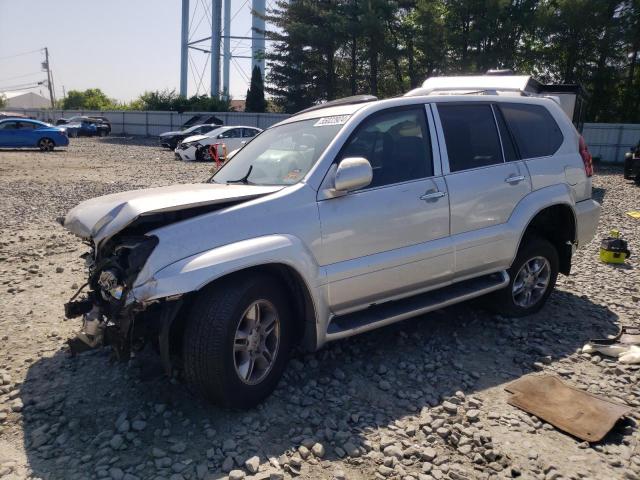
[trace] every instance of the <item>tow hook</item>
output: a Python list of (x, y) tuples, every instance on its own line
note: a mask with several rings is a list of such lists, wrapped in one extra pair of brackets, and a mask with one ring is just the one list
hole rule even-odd
[(104, 332), (106, 323), (98, 306), (94, 306), (91, 310), (83, 315), (83, 325), (82, 329), (75, 338), (69, 340), (69, 346), (72, 354), (76, 354), (97, 347), (102, 346), (104, 338)]

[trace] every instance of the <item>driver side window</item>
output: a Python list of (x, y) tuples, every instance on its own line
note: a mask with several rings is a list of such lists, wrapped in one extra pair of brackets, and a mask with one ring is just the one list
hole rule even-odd
[(426, 120), (424, 106), (418, 106), (409, 108), (395, 109), (376, 113), (364, 120), (344, 146), (338, 160), (349, 157), (365, 157), (370, 163), (373, 170), (373, 180), (367, 188), (377, 187), (424, 178), (433, 175), (433, 163), (429, 132)]

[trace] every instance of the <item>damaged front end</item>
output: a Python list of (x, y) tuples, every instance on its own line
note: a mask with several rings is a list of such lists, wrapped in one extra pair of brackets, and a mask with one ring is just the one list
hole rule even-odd
[[(148, 323), (145, 319), (154, 309), (136, 302), (131, 293), (136, 278), (158, 242), (155, 236), (137, 235), (112, 238), (97, 250), (91, 241), (91, 251), (83, 254), (88, 270), (88, 281), (81, 289), (65, 306), (65, 317), (70, 318), (83, 317), (82, 331), (69, 343), (73, 353), (103, 345), (112, 345), (118, 357), (124, 359), (129, 357), (131, 351), (142, 347), (147, 336)], [(80, 293), (89, 288), (80, 299), (76, 300)]]

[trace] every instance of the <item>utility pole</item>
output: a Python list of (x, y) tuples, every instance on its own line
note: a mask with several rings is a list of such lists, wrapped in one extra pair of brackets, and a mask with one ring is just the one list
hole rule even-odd
[(45, 61), (43, 67), (47, 72), (47, 81), (50, 97), (51, 104), (51, 108), (54, 109), (55, 107), (55, 99), (53, 91), (53, 86), (52, 77), (49, 64), (49, 59), (48, 48), (44, 46), (45, 57)]

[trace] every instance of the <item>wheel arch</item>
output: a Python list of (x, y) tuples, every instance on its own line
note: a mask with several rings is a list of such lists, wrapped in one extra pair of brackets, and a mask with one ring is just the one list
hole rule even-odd
[(518, 245), (518, 251), (525, 240), (532, 235), (536, 235), (546, 239), (556, 248), (559, 258), (559, 271), (567, 276), (570, 272), (572, 255), (573, 251), (573, 247), (577, 239), (577, 225), (575, 212), (569, 203), (556, 203), (540, 209), (530, 219), (520, 238)]
[(284, 263), (275, 262), (255, 265), (228, 272), (223, 275), (208, 282), (196, 291), (190, 292), (182, 296), (178, 307), (175, 312), (171, 312), (171, 317), (167, 317), (167, 324), (160, 327), (160, 350), (166, 370), (170, 370), (171, 358), (182, 357), (182, 341), (188, 316), (198, 293), (212, 285), (225, 283), (245, 276), (259, 274), (267, 274), (277, 279), (285, 289), (287, 298), (291, 299), (292, 314), (295, 328), (294, 337), (294, 345), (299, 346), (308, 351), (314, 351), (317, 347), (317, 311), (310, 289), (301, 273), (291, 266)]

